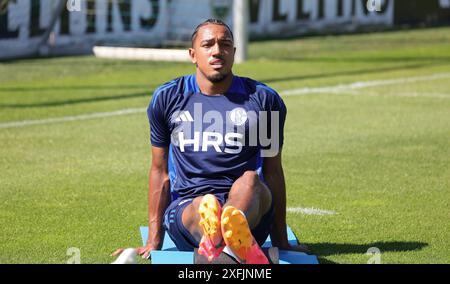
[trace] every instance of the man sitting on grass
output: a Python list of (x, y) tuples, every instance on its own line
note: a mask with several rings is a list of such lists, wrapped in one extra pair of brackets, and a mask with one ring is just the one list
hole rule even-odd
[(273, 245), (285, 250), (306, 251), (304, 246), (293, 246), (288, 243), (286, 224), (286, 192), (281, 156), (286, 108), (282, 99), (274, 90), (263, 84), (248, 78), (235, 76), (232, 72), (235, 51), (233, 35), (229, 27), (220, 20), (210, 19), (197, 26), (192, 36), (192, 46), (189, 50), (192, 63), (196, 65), (196, 73), (178, 78), (159, 87), (154, 93), (148, 109), (152, 149), (152, 161), (149, 176), (149, 232), (147, 244), (136, 251), (147, 258), (151, 251), (161, 249), (165, 229), (179, 250), (190, 251), (198, 247), (200, 253), (212, 260), (224, 249), (241, 263), (269, 263), (260, 247), (270, 234)]

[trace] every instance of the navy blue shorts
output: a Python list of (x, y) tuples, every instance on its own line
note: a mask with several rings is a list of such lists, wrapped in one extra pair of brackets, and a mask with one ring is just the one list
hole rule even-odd
[[(184, 226), (182, 222), (182, 215), (185, 208), (193, 202), (193, 197), (188, 199), (178, 199), (172, 202), (171, 203), (166, 210), (164, 216), (164, 227), (170, 237), (175, 244), (178, 250), (183, 251), (192, 251), (199, 246), (199, 244), (188, 230)], [(271, 227), (274, 217), (274, 213), (273, 198), (270, 210), (262, 217), (260, 222), (252, 231), (253, 236), (260, 246), (263, 245), (270, 233)], [(228, 197), (228, 193), (222, 193), (218, 194), (214, 194), (222, 206), (224, 205)]]

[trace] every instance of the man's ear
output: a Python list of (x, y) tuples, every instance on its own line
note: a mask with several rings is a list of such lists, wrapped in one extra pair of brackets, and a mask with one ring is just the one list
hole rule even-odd
[(195, 51), (193, 48), (189, 48), (189, 55), (191, 59), (191, 61), (194, 65), (195, 64), (197, 63)]

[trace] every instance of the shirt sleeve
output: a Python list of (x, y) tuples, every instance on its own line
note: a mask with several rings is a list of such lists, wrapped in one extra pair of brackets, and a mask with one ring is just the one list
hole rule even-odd
[(149, 120), (150, 130), (150, 141), (152, 146), (161, 147), (168, 147), (170, 143), (170, 134), (168, 122), (166, 114), (167, 109), (165, 105), (163, 92), (159, 90), (156, 90), (153, 95), (150, 103), (147, 109), (147, 115)]

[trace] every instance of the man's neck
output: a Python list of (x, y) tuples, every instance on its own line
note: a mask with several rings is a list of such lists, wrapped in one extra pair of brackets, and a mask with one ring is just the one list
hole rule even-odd
[(198, 70), (197, 69), (196, 76), (196, 80), (201, 92), (206, 95), (216, 95), (223, 94), (228, 91), (232, 83), (233, 79), (233, 75), (231, 72), (223, 81), (214, 83), (210, 81)]

